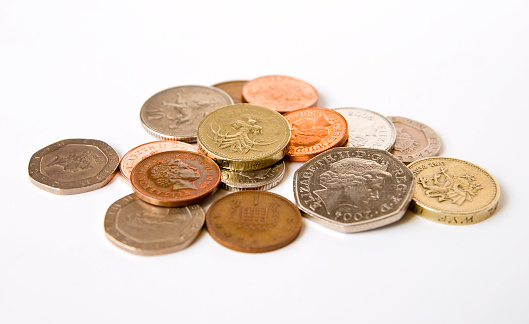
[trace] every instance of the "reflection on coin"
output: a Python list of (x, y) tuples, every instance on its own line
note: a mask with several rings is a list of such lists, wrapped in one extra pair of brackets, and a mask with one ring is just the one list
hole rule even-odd
[(237, 251), (251, 253), (266, 252), (278, 249), (285, 246), (294, 240), (300, 232), (302, 221), (301, 215), (297, 207), (284, 197), (265, 191), (240, 191), (223, 197), (212, 204), (206, 214), (206, 224), (209, 233), (218, 243), (226, 247)]
[(249, 81), (246, 80), (242, 81), (238, 80), (239, 81), (230, 81), (219, 83), (212, 86), (220, 89), (226, 92), (232, 99), (234, 104), (238, 103), (242, 103), (244, 102), (242, 94), (242, 89), (244, 85)]
[(34, 185), (46, 191), (56, 194), (66, 195), (82, 193), (100, 188), (107, 184), (113, 177), (116, 170), (119, 164), (119, 157), (115, 150), (103, 141), (90, 139), (66, 139), (50, 145), (38, 151), (31, 157), (28, 168), (30, 180)]
[(412, 196), (415, 183), (413, 175), (407, 167), (387, 151), (375, 149), (351, 148), (333, 148), (318, 155), (301, 166), (294, 175), (294, 193), (296, 202), (299, 208), (313, 220), (322, 225), (341, 232), (357, 232), (377, 228), (398, 221), (405, 213)]
[(415, 213), (429, 220), (445, 224), (456, 225), (464, 225), (478, 223), (490, 217), (496, 210), (500, 194), (500, 189), (498, 183), (487, 171), (476, 165), (466, 161), (452, 158), (440, 157), (432, 157), (423, 159), (413, 162), (408, 166), (415, 176), (417, 183), (410, 208)]
[(114, 202), (107, 211), (104, 222), (105, 233), (108, 239), (117, 246), (131, 253), (142, 255), (159, 255), (179, 251), (189, 246), (199, 234), (205, 221), (205, 214), (200, 205), (194, 205), (178, 208), (160, 207), (143, 202), (133, 193)]
[(293, 161), (306, 161), (326, 150), (333, 147), (341, 146), (347, 141), (348, 135), (347, 123), (344, 117), (339, 113), (331, 109), (312, 107), (298, 110), (284, 114), (284, 118), (287, 119), (291, 129), (291, 134), (290, 147), (286, 157)]
[(318, 93), (310, 84), (302, 80), (287, 76), (282, 76), (274, 75), (257, 78), (247, 82), (243, 89), (243, 96), (246, 102), (270, 108), (280, 112), (288, 112), (303, 108), (307, 108), (316, 105), (318, 98)]
[(196, 133), (199, 122), (209, 113), (220, 107), (233, 104), (233, 102), (230, 96), (218, 88), (194, 85), (185, 85), (164, 90), (154, 95), (145, 102), (140, 112), (140, 117), (142, 124), (148, 132), (157, 137), (168, 140), (178, 140), (186, 142), (196, 142)]
[(231, 191), (256, 190), (268, 190), (278, 185), (285, 175), (285, 163), (281, 161), (273, 165), (263, 169), (247, 171), (236, 171), (225, 169), (221, 169), (221, 188)]
[(428, 126), (408, 118), (400, 117), (386, 117), (394, 124), (397, 133), (393, 153), (398, 159), (405, 163), (409, 163), (419, 159), (438, 155), (440, 150), (440, 139), (434, 130)]
[(120, 163), (120, 172), (123, 180), (130, 185), (130, 175), (135, 165), (146, 157), (161, 152), (178, 150), (181, 151), (187, 151), (199, 153), (199, 150), (191, 144), (175, 141), (165, 140), (167, 141), (156, 141), (143, 144), (132, 149), (123, 156)]
[(198, 128), (198, 143), (200, 151), (217, 162), (223, 168), (234, 170), (255, 170), (267, 167), (281, 160), (287, 152), (290, 138), (290, 128), (285, 118), (275, 111), (267, 108), (250, 104), (237, 104), (217, 109), (204, 118)]
[(396, 137), (396, 131), (392, 122), (381, 114), (367, 109), (359, 108), (346, 107), (342, 108), (335, 108), (333, 109), (342, 114), (346, 119), (348, 124), (349, 136), (346, 146), (358, 148), (370, 148), (387, 150), (388, 151), (392, 149), (395, 143)]
[(197, 203), (215, 192), (220, 181), (220, 169), (214, 161), (200, 154), (182, 151), (168, 151), (154, 154), (140, 161), (133, 170), (131, 174), (131, 184), (135, 192), (142, 200), (155, 205), (167, 207), (172, 207), (185, 206)]

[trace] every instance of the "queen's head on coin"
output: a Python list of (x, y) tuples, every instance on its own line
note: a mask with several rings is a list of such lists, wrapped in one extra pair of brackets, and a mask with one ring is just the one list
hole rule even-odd
[(330, 169), (320, 175), (319, 184), (326, 189), (315, 190), (314, 194), (321, 198), (329, 215), (333, 214), (337, 211), (354, 211), (360, 208), (365, 207), (372, 203), (376, 203), (380, 198), (380, 192), (383, 190), (386, 179), (391, 178), (391, 174), (386, 171), (387, 165), (381, 164), (371, 160), (367, 160), (359, 158), (346, 158), (331, 164)]
[(185, 189), (197, 189), (194, 182), (200, 178), (200, 174), (197, 169), (179, 159), (175, 159), (162, 162), (155, 165), (148, 171), (149, 178), (159, 186), (165, 188), (170, 187), (174, 190)]

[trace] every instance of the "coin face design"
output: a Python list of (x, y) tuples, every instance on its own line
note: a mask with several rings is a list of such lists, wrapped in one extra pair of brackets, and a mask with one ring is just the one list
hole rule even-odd
[(274, 75), (257, 78), (247, 82), (243, 88), (243, 96), (246, 102), (270, 108), (282, 113), (296, 110), (298, 109), (311, 107), (317, 104), (318, 98), (318, 93), (310, 84), (302, 80), (287, 76), (282, 76)]
[(198, 128), (198, 145), (201, 152), (210, 157), (222, 167), (227, 169), (244, 171), (262, 169), (279, 161), (286, 155), (290, 138), (290, 129), (285, 118), (278, 113), (268, 108), (249, 104), (237, 104), (220, 108), (211, 113), (203, 119)]
[(349, 148), (333, 148), (318, 155), (301, 166), (294, 175), (294, 193), (297, 205), (308, 217), (322, 225), (341, 232), (357, 232), (377, 228), (395, 222), (403, 216), (410, 202), (415, 184), (413, 175), (407, 167), (386, 151), (375, 149)]
[(199, 153), (198, 149), (192, 145), (184, 142), (167, 140), (165, 141), (156, 141), (143, 144), (132, 149), (123, 156), (120, 163), (120, 172), (123, 180), (130, 185), (130, 175), (135, 165), (143, 159), (156, 153), (168, 151), (175, 151), (175, 150)]
[(212, 86), (220, 89), (227, 93), (232, 99), (234, 104), (241, 103), (245, 102), (244, 101), (242, 94), (242, 90), (244, 86), (248, 81), (246, 80), (239, 80), (235, 81), (230, 81), (219, 83)]
[(134, 193), (120, 199), (111, 205), (107, 211), (104, 223), (105, 232), (108, 239), (117, 246), (131, 253), (141, 255), (159, 255), (178, 251), (187, 247), (194, 241), (201, 231), (205, 220), (204, 210), (198, 205), (175, 208), (155, 206), (142, 201)]
[(141, 123), (148, 132), (157, 137), (168, 140), (177, 140), (187, 142), (196, 142), (196, 133), (199, 122), (209, 113), (220, 107), (233, 104), (233, 101), (230, 96), (218, 88), (194, 85), (185, 85), (164, 90), (154, 95), (146, 101), (141, 109), (140, 114)]
[(408, 118), (400, 117), (387, 117), (394, 125), (396, 129), (396, 141), (392, 153), (400, 160), (405, 163), (409, 163), (419, 159), (438, 155), (440, 150), (440, 141), (439, 137), (433, 129), (426, 125)]
[(52, 193), (65, 195), (82, 193), (100, 188), (107, 184), (113, 177), (119, 164), (119, 157), (115, 150), (103, 141), (90, 139), (66, 139), (50, 145), (38, 151), (31, 157), (28, 168), (29, 177), (31, 182), (38, 187), (44, 190)]
[(291, 134), (290, 147), (287, 153), (287, 157), (293, 161), (306, 161), (320, 153), (332, 147), (341, 146), (347, 141), (348, 135), (347, 123), (344, 117), (339, 113), (330, 109), (312, 107), (298, 110), (284, 114), (285, 119), (287, 119), (291, 129)]
[(484, 169), (472, 163), (462, 160), (443, 157), (432, 157), (423, 159), (413, 162), (408, 166), (415, 176), (417, 183), (410, 208), (414, 212), (427, 219), (444, 224), (455, 225), (464, 225), (478, 223), (490, 217), (496, 210), (500, 195), (500, 189), (496, 180)]
[(371, 148), (387, 150), (391, 150), (395, 144), (396, 136), (396, 131), (392, 122), (387, 118), (371, 110), (360, 108), (345, 107), (343, 108), (336, 108), (332, 109), (343, 115), (347, 121), (349, 133), (349, 137), (346, 146), (358, 148)]
[(133, 170), (131, 174), (131, 184), (133, 189), (139, 198), (147, 202), (158, 206), (173, 207), (185, 206), (197, 203), (215, 192), (220, 181), (220, 170), (216, 163), (210, 159), (200, 154), (182, 151), (168, 151), (154, 154), (140, 161)]
[(255, 253), (272, 251), (285, 246), (294, 240), (300, 232), (302, 221), (301, 215), (297, 207), (284, 197), (269, 192), (257, 191), (240, 191), (223, 197), (212, 204), (206, 214), (206, 223), (209, 234), (220, 244), (231, 249), (242, 252)]
[(285, 175), (285, 164), (283, 160), (273, 165), (259, 170), (241, 171), (236, 171), (225, 169), (221, 169), (221, 181), (220, 186), (224, 189), (230, 191), (255, 190), (268, 190), (278, 185)]

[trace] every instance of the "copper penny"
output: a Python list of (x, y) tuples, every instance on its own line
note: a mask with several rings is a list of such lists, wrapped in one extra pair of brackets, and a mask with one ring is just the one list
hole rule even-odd
[(275, 250), (287, 245), (295, 239), (300, 232), (302, 221), (301, 213), (297, 207), (284, 197), (269, 192), (257, 191), (240, 191), (223, 197), (212, 204), (206, 214), (206, 225), (210, 234), (219, 244), (236, 251), (252, 253), (266, 252)]
[(219, 83), (212, 86), (220, 89), (227, 93), (232, 99), (234, 103), (235, 104), (239, 103), (243, 103), (244, 101), (242, 94), (242, 90), (244, 85), (249, 81), (246, 80), (239, 80), (235, 81), (230, 81)]
[(220, 181), (220, 170), (217, 164), (209, 158), (196, 153), (181, 151), (168, 151), (154, 154), (140, 161), (132, 171), (131, 176), (131, 184), (133, 189), (140, 199), (155, 205), (169, 207), (174, 207), (185, 206), (197, 203), (215, 192)]
[(317, 104), (318, 98), (318, 94), (314, 87), (304, 81), (292, 77), (291, 76), (266, 76), (254, 79), (248, 82), (243, 88), (243, 98), (249, 103), (259, 105), (270, 108), (282, 113), (293, 111), (298, 109), (311, 107)]
[(344, 145), (348, 138), (348, 128), (346, 119), (339, 113), (330, 109), (313, 107), (290, 112), (283, 115), (287, 120), (291, 129), (290, 147), (286, 157), (293, 161), (307, 161), (318, 154), (331, 148)]
[(130, 185), (130, 175), (135, 165), (143, 159), (156, 153), (168, 151), (187, 151), (197, 153), (199, 153), (199, 149), (190, 144), (178, 141), (167, 140), (165, 141), (156, 141), (143, 144), (136, 147), (127, 152), (122, 158), (120, 164), (120, 172), (123, 180)]

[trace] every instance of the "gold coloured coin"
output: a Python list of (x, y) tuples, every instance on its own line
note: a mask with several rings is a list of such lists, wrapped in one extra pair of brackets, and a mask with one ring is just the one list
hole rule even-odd
[(234, 170), (258, 170), (271, 165), (281, 160), (287, 152), (290, 139), (290, 128), (286, 119), (276, 111), (260, 106), (241, 103), (220, 108), (207, 115), (198, 126), (197, 139), (200, 151), (212, 159), (223, 168)]
[(410, 207), (413, 212), (429, 220), (445, 224), (456, 225), (464, 225), (478, 223), (490, 217), (496, 210), (500, 194), (500, 189), (496, 180), (485, 169), (466, 161), (452, 158), (440, 157), (424, 158), (407, 165), (416, 178), (417, 183)]

